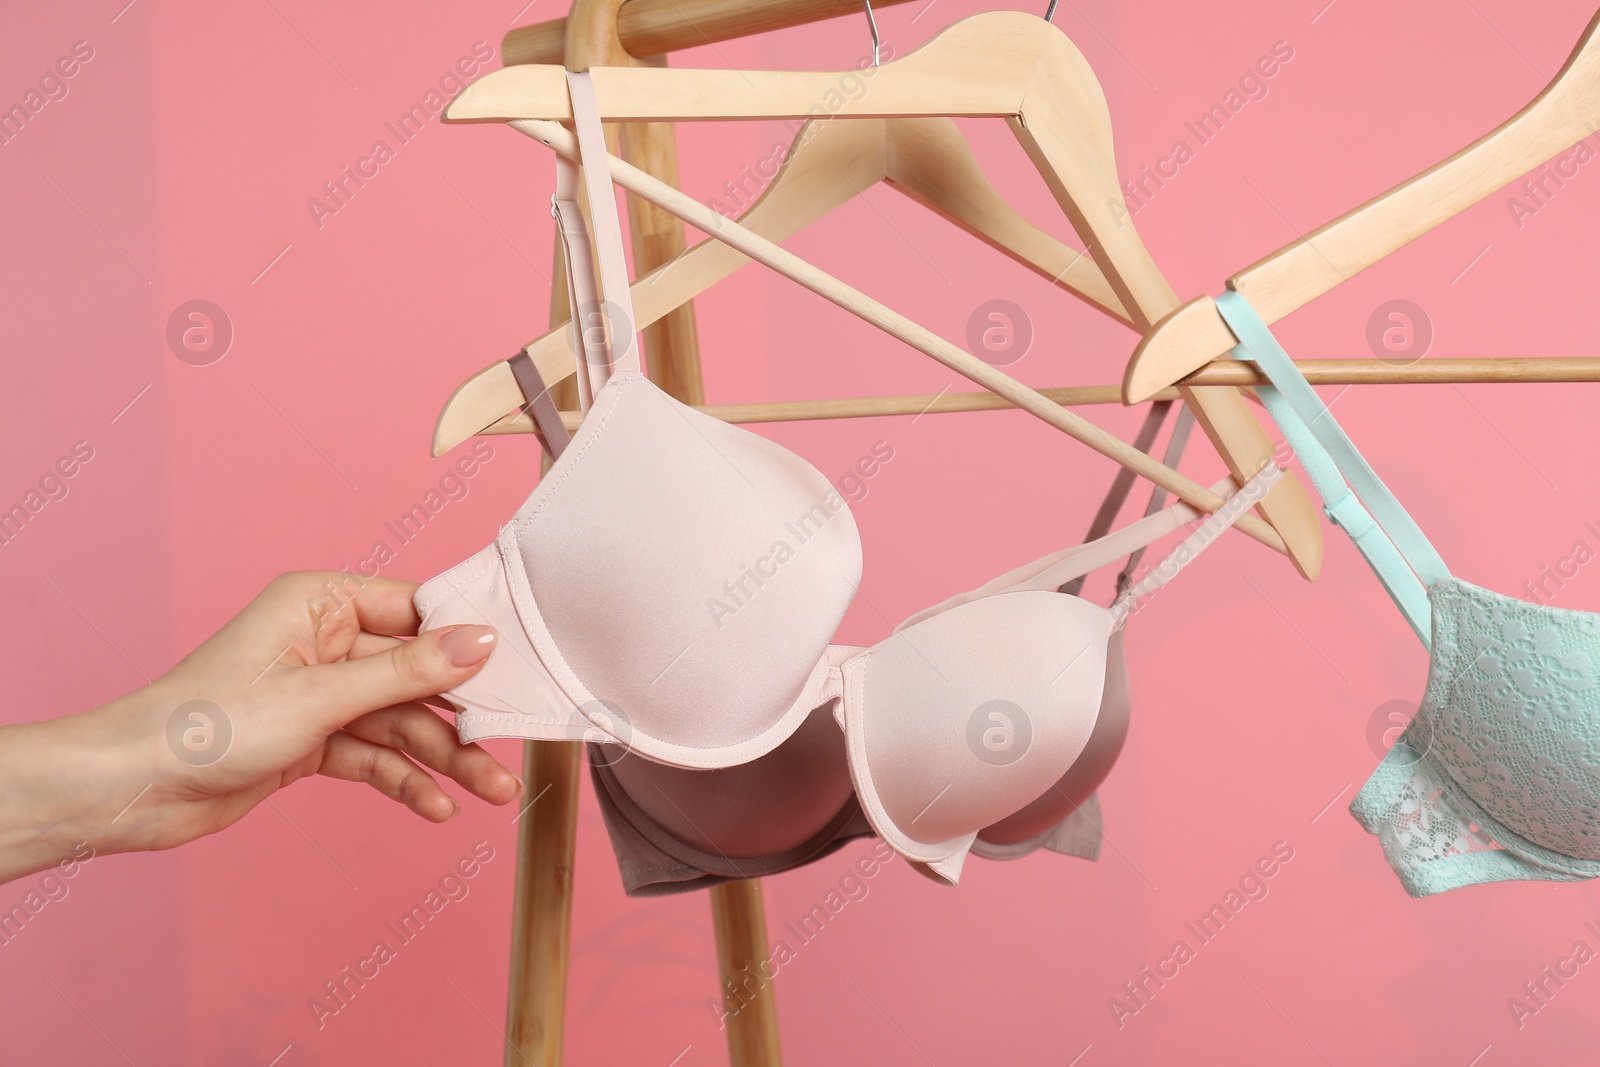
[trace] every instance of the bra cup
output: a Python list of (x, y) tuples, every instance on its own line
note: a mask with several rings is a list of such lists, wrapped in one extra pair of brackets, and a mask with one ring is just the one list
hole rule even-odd
[(1108, 641), (1106, 674), (1099, 712), (1087, 745), (1068, 771), (1040, 797), (1014, 814), (982, 830), (978, 836), (982, 841), (998, 845), (1015, 845), (1040, 837), (1084, 806), (1109, 774), (1120, 754), (1127, 736), (1131, 708), (1129, 680), (1124, 651), (1123, 636), (1126, 630), (1117, 630)]
[(499, 642), (481, 670), (445, 694), (457, 712), (456, 721), (461, 742), (467, 743), (490, 737), (523, 736), (577, 741), (597, 733), (549, 674), (521, 626), (502, 558), (493, 544), (456, 567), (420, 586), (414, 598), (423, 631), (468, 624), (489, 624), (501, 634)]
[(1448, 577), (1437, 582), (1429, 591), (1433, 620), (1433, 652), (1427, 689), (1417, 718), (1405, 736), (1414, 749), (1441, 765), (1469, 800), (1494, 820), (1536, 845), (1581, 860), (1600, 860), (1600, 729), (1600, 615), (1525, 602)]
[[(711, 770), (683, 769), (629, 756), (610, 764), (611, 773), (635, 804), (667, 833), (697, 851), (734, 858), (755, 858), (789, 851), (812, 839), (835, 819), (852, 794), (842, 735), (832, 720), (832, 701), (814, 711), (789, 738), (769, 753), (744, 765)], [(617, 746), (607, 746), (606, 752), (619, 753)]]
[(687, 766), (726, 766), (757, 757), (783, 741), (812, 709), (801, 704), (861, 578), (861, 547), (853, 516), (825, 477), (799, 457), (758, 436), (680, 405), (638, 374), (624, 374), (606, 384), (572, 443), (502, 537), (502, 547), (517, 554), (533, 596), (523, 613), (536, 647), (579, 707), (598, 699), (627, 721), (633, 746), (650, 757)]
[(1035, 801), (1060, 778), (1085, 749), (1098, 716), (1106, 670), (1106, 647), (1114, 618), (1105, 608), (1053, 591), (1027, 590), (1000, 594), (962, 604), (903, 629), (845, 665), (844, 715), (852, 775), (862, 805), (878, 834), (910, 859), (937, 862), (963, 852), (978, 832)]

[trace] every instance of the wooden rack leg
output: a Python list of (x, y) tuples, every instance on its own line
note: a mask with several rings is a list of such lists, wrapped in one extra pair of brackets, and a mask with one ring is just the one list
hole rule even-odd
[[(509, 989), (507, 1003), (507, 1044), (504, 1067), (560, 1067), (562, 1052), (573, 895), (577, 815), (582, 759), (580, 743), (527, 741), (524, 745), (524, 779), (526, 790), (519, 803), (528, 805), (519, 822)], [(553, 326), (569, 319), (564, 259), (558, 244), (553, 253), (550, 321)], [(564, 409), (578, 406), (575, 380), (567, 379), (551, 390), (554, 401)]]
[(578, 743), (528, 741), (524, 747), (524, 780), (528, 789), (521, 803), (538, 798), (524, 813), (519, 825), (516, 894), (514, 906), (512, 967), (509, 987), (506, 1067), (558, 1067), (561, 1060), (570, 935), (578, 789), (581, 767), (581, 747)]
[(762, 977), (763, 972), (770, 973), (762, 891), (758, 879), (723, 884), (710, 891), (727, 1023), (730, 1067), (761, 1067), (782, 1064), (772, 984)]

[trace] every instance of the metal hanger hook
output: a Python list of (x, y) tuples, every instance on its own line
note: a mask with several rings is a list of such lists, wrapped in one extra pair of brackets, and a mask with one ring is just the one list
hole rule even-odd
[(1050, 0), (1044, 18), (1047, 23), (1053, 23), (1053, 18), (1060, 0)]
[(871, 0), (863, 0), (863, 4), (871, 34), (873, 50), (873, 67), (879, 66), (881, 61), (881, 39)]

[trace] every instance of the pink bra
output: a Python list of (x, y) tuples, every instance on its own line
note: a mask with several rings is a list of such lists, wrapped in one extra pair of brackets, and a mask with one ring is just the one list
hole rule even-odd
[(851, 783), (872, 828), (899, 853), (953, 884), (978, 832), (1016, 814), (1043, 797), (1088, 747), (1101, 707), (1110, 641), (1140, 602), (1263, 496), (1282, 472), (1268, 465), (1110, 609), (1056, 591), (1065, 581), (1197, 516), (1178, 505), (1112, 536), (1044, 558), (914, 616), (870, 649), (829, 644), (860, 582), (862, 556), (856, 526), (845, 500), (811, 464), (762, 437), (697, 412), (664, 394), (641, 373), (619, 225), (598, 114), (587, 75), (569, 75), (605, 303), (596, 300), (571, 163), (560, 165), (557, 204), (584, 359), (578, 378), (590, 407), (569, 442), (528, 360), (513, 361), (547, 445), (559, 458), (491, 546), (420, 588), (415, 601), (427, 628), (470, 622), (495, 625), (502, 639), (482, 672), (449, 694), (463, 741), (498, 736), (614, 743), (664, 765), (705, 770), (746, 764), (776, 750), (816, 710), (830, 704), (844, 732)]

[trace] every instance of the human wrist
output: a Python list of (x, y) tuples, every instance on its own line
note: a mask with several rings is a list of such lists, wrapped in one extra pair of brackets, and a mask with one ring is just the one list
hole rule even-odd
[(103, 707), (53, 720), (0, 727), (0, 883), (85, 856), (85, 844), (92, 854), (106, 854), (138, 848), (119, 816), (149, 780), (147, 775), (139, 782), (142, 746), (131, 727), (137, 718), (125, 705), (138, 697), (134, 693)]

